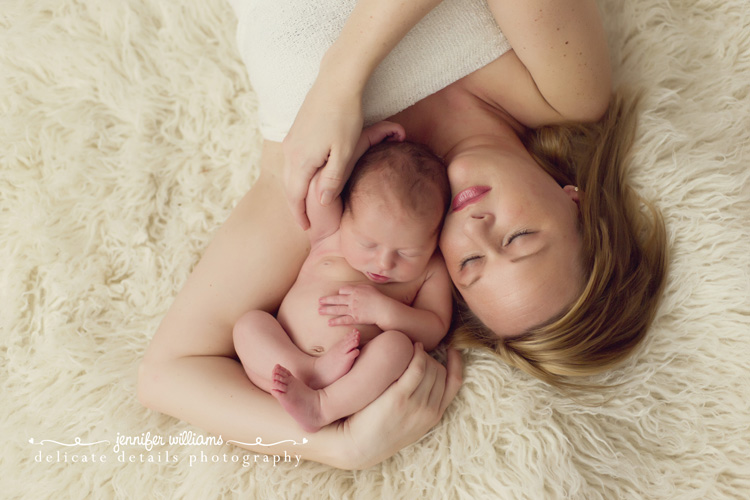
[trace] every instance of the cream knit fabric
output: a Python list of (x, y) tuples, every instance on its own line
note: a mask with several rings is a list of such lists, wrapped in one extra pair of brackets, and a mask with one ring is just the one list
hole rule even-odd
[[(240, 54), (247, 67), (252, 85), (258, 97), (261, 133), (265, 139), (279, 141), (283, 139), (291, 126), (307, 92), (316, 78), (320, 60), (327, 49), (337, 37), (357, 0), (308, 0), (303, 2), (287, 0), (232, 0), (238, 18), (237, 39)], [(446, 0), (427, 15), (399, 44), (376, 70), (366, 88), (363, 100), (366, 125), (387, 118), (492, 61), (510, 49), (510, 45), (497, 26), (484, 0)]]

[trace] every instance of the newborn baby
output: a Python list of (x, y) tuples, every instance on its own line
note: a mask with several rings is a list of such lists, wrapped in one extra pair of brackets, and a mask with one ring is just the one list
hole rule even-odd
[[(427, 351), (436, 347), (449, 328), (452, 304), (450, 279), (436, 244), (450, 197), (450, 190), (444, 164), (423, 146), (406, 142), (383, 142), (369, 149), (358, 162), (341, 196), (328, 206), (321, 206), (316, 199), (318, 176), (312, 178), (307, 199), (311, 251), (275, 317), (263, 311), (249, 311), (234, 326), (234, 347), (251, 382), (273, 395), (304, 430), (312, 431), (366, 407), (404, 372), (413, 355), (413, 343), (421, 343)], [(402, 132), (382, 123), (365, 130), (358, 144), (358, 154), (390, 135), (403, 136)]]

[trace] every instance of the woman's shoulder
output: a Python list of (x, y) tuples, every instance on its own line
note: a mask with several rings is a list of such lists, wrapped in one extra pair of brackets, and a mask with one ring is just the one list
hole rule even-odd
[(462, 93), (478, 99), (498, 112), (504, 113), (520, 124), (527, 127), (536, 127), (560, 122), (561, 118), (559, 113), (547, 102), (539, 90), (532, 76), (513, 50), (507, 52), (489, 64), (475, 71), (453, 85), (454, 89), (446, 89), (451, 92)]

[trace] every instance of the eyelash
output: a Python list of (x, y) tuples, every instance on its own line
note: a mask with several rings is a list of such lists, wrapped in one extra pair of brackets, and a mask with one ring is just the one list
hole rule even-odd
[(470, 261), (475, 260), (480, 258), (480, 256), (473, 256), (466, 258), (461, 261), (459, 270), (463, 270), (464, 268)]
[[(509, 237), (507, 242), (504, 246), (509, 245), (516, 238), (531, 233), (531, 231), (527, 229), (523, 229), (518, 231)], [(465, 258), (461, 261), (459, 270), (463, 270), (466, 265), (471, 261), (482, 258), (480, 255), (476, 255)]]
[(524, 230), (520, 230), (512, 235), (511, 236), (508, 240), (508, 242), (504, 245), (506, 246), (510, 244), (514, 239), (520, 236), (526, 235), (531, 233), (531, 231), (527, 229), (522, 229)]

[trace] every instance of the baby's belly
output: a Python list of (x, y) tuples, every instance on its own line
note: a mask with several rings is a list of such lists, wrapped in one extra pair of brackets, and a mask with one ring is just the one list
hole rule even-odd
[(337, 295), (339, 288), (354, 282), (336, 282), (317, 280), (302, 282), (298, 281), (290, 290), (284, 299), (279, 309), (277, 316), (278, 321), (298, 348), (309, 355), (318, 356), (326, 352), (335, 344), (355, 328), (361, 332), (361, 346), (382, 332), (376, 325), (356, 325), (328, 326), (328, 320), (336, 316), (326, 316), (319, 314), (320, 298), (326, 296)]

